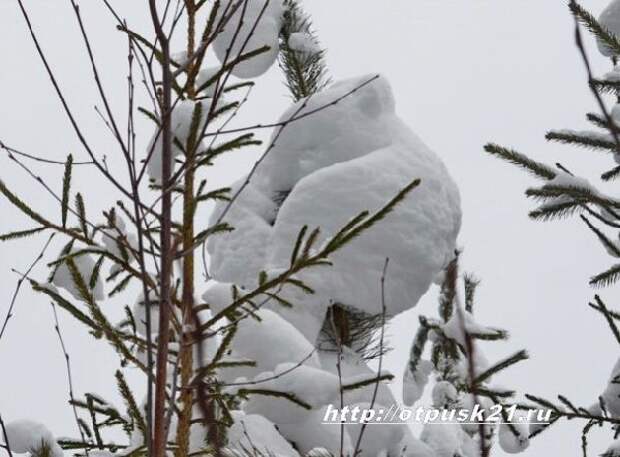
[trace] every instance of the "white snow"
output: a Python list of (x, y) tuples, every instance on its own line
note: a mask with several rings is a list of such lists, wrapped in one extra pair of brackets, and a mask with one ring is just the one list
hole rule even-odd
[[(476, 404), (474, 394), (463, 394), (459, 401), (459, 407), (471, 413), (478, 404), (478, 409), (484, 410), (483, 418), (487, 419), (492, 413), (491, 407), (493, 406), (493, 402), (488, 398), (479, 396)], [(479, 432), (479, 425), (476, 423), (471, 423), (465, 422), (461, 424), (461, 428), (466, 432), (471, 435), (475, 434)], [(485, 426), (489, 434), (497, 425), (489, 423), (485, 425)]]
[[(190, 100), (181, 100), (177, 101), (173, 108), (171, 115), (171, 130), (173, 137), (172, 141), (171, 160), (171, 164), (174, 169), (175, 160), (183, 156), (183, 149), (179, 147), (175, 139), (185, 148), (191, 132), (192, 122), (195, 110), (200, 106), (200, 119), (197, 125), (199, 134), (202, 131), (206, 123), (211, 103), (207, 98), (198, 102)], [(162, 134), (159, 128), (156, 128), (150, 141), (146, 153), (146, 157), (149, 158), (147, 165), (147, 171), (151, 179), (157, 184), (161, 184), (162, 162)]]
[[(266, 379), (258, 385), (260, 389), (287, 393), (296, 397), (314, 408), (319, 408), (326, 404), (335, 402), (339, 395), (339, 380), (337, 376), (318, 368), (302, 365), (290, 371), (296, 364), (289, 363), (280, 365), (272, 372), (263, 373), (254, 379), (254, 382)], [(260, 414), (278, 425), (298, 423), (304, 420), (307, 410), (300, 406), (295, 404), (288, 399), (261, 395), (252, 395), (243, 409), (249, 414)]]
[[(343, 347), (342, 357), (340, 363), (340, 371), (343, 379), (349, 382), (354, 379), (374, 379), (377, 375), (376, 370), (371, 369), (366, 362), (355, 352)], [(348, 405), (359, 403), (369, 402), (373, 399), (376, 383), (372, 382), (364, 387), (353, 390), (347, 391), (343, 394), (343, 404)], [(338, 376), (337, 362), (338, 354), (337, 352), (322, 351), (318, 353), (322, 369)], [(396, 404), (396, 399), (387, 381), (379, 383), (375, 400), (377, 404), (389, 405)]]
[[(389, 425), (383, 424), (379, 425), (373, 424), (364, 428), (358, 456), (366, 457), (387, 456), (391, 446), (395, 443), (399, 443), (402, 439), (404, 435), (404, 427), (397, 425)], [(353, 443), (357, 443), (359, 437), (363, 427), (361, 423), (357, 422), (352, 424), (347, 424), (346, 429)], [(357, 406), (362, 410), (367, 410), (371, 407), (370, 403), (362, 403), (351, 406)], [(371, 406), (376, 410), (387, 409), (384, 405), (377, 404)]]
[[(74, 282), (70, 271), (65, 262), (62, 262), (56, 270), (51, 282), (56, 287), (64, 289), (72, 295), (77, 300), (84, 301), (77, 287)], [(84, 254), (72, 258), (74, 263), (84, 282), (88, 286), (90, 282), (91, 276), (95, 267), (95, 262), (90, 254)], [(92, 292), (93, 299), (97, 301), (104, 299), (103, 283), (99, 277), (95, 286)], [(66, 256), (81, 250), (74, 247)]]
[[(146, 321), (147, 317), (146, 312), (146, 302), (144, 298), (144, 294), (140, 293), (132, 309), (132, 313), (135, 323), (136, 329), (136, 333), (145, 337), (147, 336)], [(153, 292), (149, 292), (149, 297), (150, 309), (151, 333), (154, 335), (158, 334), (159, 318), (159, 299)]]
[(256, 362), (256, 367), (243, 367), (226, 369), (223, 374), (227, 379), (242, 376), (249, 376), (253, 377), (260, 373), (274, 370), (279, 365), (285, 363), (302, 364), (316, 367), (320, 365), (313, 345), (309, 343), (301, 333), (287, 321), (271, 310), (264, 309), (255, 313), (260, 321), (252, 317), (245, 318), (239, 322), (237, 331), (231, 345), (230, 359), (247, 360)]
[(411, 406), (421, 398), (423, 394), (433, 368), (433, 364), (429, 361), (425, 360), (420, 360), (416, 366), (415, 372), (412, 373), (411, 370), (407, 367), (404, 373), (403, 380), (403, 401), (406, 406)]
[[(331, 424), (324, 424), (322, 423), (327, 407), (309, 412), (303, 416), (305, 420), (299, 423), (283, 423), (278, 425), (281, 434), (294, 444), (302, 455), (317, 447), (323, 448), (327, 450), (334, 456), (340, 455), (341, 431), (340, 426)], [(346, 429), (342, 435), (343, 441), (343, 451), (342, 455), (352, 455), (354, 444)]]
[(326, 449), (322, 447), (316, 447), (308, 452), (305, 457), (333, 457), (331, 453)]
[(603, 76), (603, 80), (605, 81), (612, 82), (620, 82), (620, 66), (616, 66), (613, 70), (607, 73)]
[[(569, 174), (561, 171), (557, 173), (556, 177), (546, 184), (551, 185), (566, 187), (571, 187), (579, 189), (583, 189), (591, 192), (596, 195), (598, 192), (587, 179)], [(611, 139), (608, 141), (612, 141)]]
[(458, 424), (450, 423), (431, 422), (424, 425), (421, 438), (428, 446), (434, 450), (437, 457), (453, 457), (457, 455), (461, 455), (465, 457), (474, 456), (471, 452), (473, 449), (471, 438), (464, 432)]
[(18, 453), (33, 453), (44, 445), (49, 446), (53, 457), (63, 457), (63, 451), (56, 442), (52, 433), (42, 424), (28, 420), (18, 420), (6, 424), (5, 429), (8, 440), (8, 444), (13, 452)]
[[(473, 370), (475, 375), (479, 375), (488, 369), (490, 365), (488, 360), (481, 349), (480, 345), (476, 345), (475, 348), (472, 359), (473, 361)], [(456, 366), (456, 372), (463, 381), (468, 380), (470, 375), (469, 371), (470, 367), (470, 363), (469, 359), (464, 357), (460, 360)], [(492, 376), (488, 378), (486, 382), (490, 382), (493, 378)]]
[(462, 346), (466, 347), (466, 334), (496, 334), (498, 330), (477, 323), (473, 315), (466, 310), (462, 309), (460, 311), (456, 310), (448, 321), (443, 325), (442, 329), (446, 337), (454, 340)]
[(267, 455), (275, 457), (293, 457), (299, 455), (287, 441), (278, 432), (275, 425), (260, 415), (246, 415), (240, 411), (233, 411), (232, 414), (234, 421), (233, 425), (227, 429), (228, 448), (243, 451), (250, 451), (251, 455)]
[(607, 457), (620, 457), (620, 439), (615, 439), (617, 440), (613, 441), (604, 454), (601, 454)]
[[(614, 143), (614, 138), (610, 133), (591, 130), (581, 130), (563, 129), (558, 130), (554, 130), (553, 132), (561, 135), (583, 137), (588, 139), (592, 141), (604, 142), (609, 143)], [(557, 173), (557, 169), (553, 171)]]
[[(608, 6), (602, 12), (598, 19), (600, 25), (616, 37), (620, 37), (620, 0), (612, 0)], [(609, 57), (616, 55), (616, 53), (604, 43), (600, 40), (597, 39), (597, 43), (599, 50), (604, 56)]]
[[(307, 365), (318, 367), (319, 363), (315, 348), (296, 327), (272, 310), (265, 308), (254, 312), (253, 317), (243, 312), (244, 317), (237, 322), (237, 332), (231, 344), (231, 357), (235, 359), (251, 360), (256, 362), (256, 367), (248, 367), (227, 369), (225, 374), (228, 379), (240, 376), (253, 377), (262, 372), (273, 371), (278, 365), (289, 362), (297, 364), (302, 362)], [(204, 302), (209, 304), (214, 315), (219, 313), (233, 302), (232, 284), (212, 282), (207, 290), (203, 295)]]
[(437, 455), (432, 448), (425, 443), (414, 436), (410, 429), (407, 428), (404, 432), (404, 436), (402, 440), (393, 446), (390, 455), (401, 457), (437, 457)]
[(248, 359), (256, 361), (258, 369), (262, 371), (272, 371), (279, 365), (283, 363), (292, 363), (297, 364), (305, 361), (305, 364), (317, 367), (319, 366), (318, 358), (315, 353), (315, 348), (295, 327), (274, 312), (268, 309), (256, 311), (255, 315), (261, 320), (250, 317), (243, 319), (238, 325), (238, 330), (232, 343), (232, 347), (235, 354)]
[(458, 393), (456, 389), (453, 384), (447, 381), (439, 381), (433, 386), (432, 395), (432, 400), (434, 408), (447, 408), (455, 404), (458, 400)]
[[(207, 68), (200, 70), (196, 78), (196, 87), (199, 88), (208, 82), (217, 75), (221, 68), (219, 67), (207, 67)], [(210, 82), (212, 83), (201, 91), (201, 95), (209, 98), (213, 98), (215, 94), (216, 82)]]
[(607, 386), (601, 396), (606, 410), (613, 417), (620, 417), (620, 359), (618, 359), (615, 364), (611, 373)]
[[(136, 235), (132, 233), (128, 233), (124, 219), (116, 213), (115, 218), (116, 229), (110, 228), (103, 229), (101, 239), (107, 251), (114, 256), (120, 259), (124, 258), (119, 247), (119, 243), (123, 246), (128, 255), (128, 263), (132, 263), (135, 259), (131, 252), (132, 249), (137, 251), (138, 247), (138, 241)], [(119, 271), (122, 267), (116, 264), (115, 264), (110, 267), (110, 274), (113, 274)]]
[[(395, 105), (390, 86), (384, 78), (379, 78), (359, 88), (373, 78), (367, 76), (337, 83), (321, 93), (294, 105), (281, 117), (284, 121), (314, 110), (318, 111), (288, 125), (224, 219), (236, 228), (232, 234), (211, 238), (208, 244), (212, 274), (216, 280), (252, 287), (260, 270), (287, 268), (295, 240), (302, 226), (321, 227), (317, 248), (352, 218), (364, 210), (377, 211), (413, 179), (420, 178), (423, 182), (384, 220), (332, 256), (334, 267), (316, 268), (300, 273), (299, 278), (317, 289), (317, 294), (310, 296), (296, 292), (291, 298), (296, 307), (291, 311), (276, 310), (299, 328), (311, 342), (315, 342), (329, 301), (340, 302), (372, 314), (380, 313), (380, 277), (387, 256), (391, 259), (386, 284), (386, 304), (388, 314), (393, 315), (415, 306), (439, 271), (452, 259), (461, 218), (459, 193), (441, 160), (412, 133), (395, 114)], [(219, 218), (227, 204), (217, 204), (211, 222)], [(278, 211), (277, 197), (288, 192), (288, 196)], [(337, 104), (325, 107), (341, 98)], [(242, 179), (234, 188), (241, 187)]]
[(613, 120), (616, 124), (620, 124), (620, 103), (616, 103), (612, 108), (610, 114)]
[[(230, 62), (243, 55), (268, 45), (269, 50), (233, 66), (232, 75), (241, 78), (254, 78), (263, 74), (275, 63), (279, 50), (279, 31), (281, 26), (283, 9), (282, 0), (250, 0), (239, 2), (230, 0), (222, 2), (218, 11), (215, 23), (223, 27), (212, 44), (217, 57), (223, 65)], [(235, 4), (240, 5), (231, 16)]]
[(526, 417), (519, 411), (515, 414), (512, 425), (518, 434), (515, 434), (506, 423), (500, 425), (498, 434), (500, 447), (506, 452), (512, 454), (522, 452), (529, 447), (529, 424), (525, 421)]
[(313, 54), (317, 53), (321, 50), (316, 41), (312, 35), (306, 32), (295, 32), (290, 35), (288, 40), (288, 44), (289, 48), (295, 51), (309, 54)]

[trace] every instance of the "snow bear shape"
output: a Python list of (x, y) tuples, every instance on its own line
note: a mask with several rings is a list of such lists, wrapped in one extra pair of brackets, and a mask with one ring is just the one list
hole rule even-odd
[(251, 176), (250, 183), (244, 187), (245, 177), (233, 185), (233, 193), (243, 189), (231, 206), (226, 202), (219, 203), (212, 214), (211, 224), (223, 219), (235, 228), (232, 233), (210, 238), (208, 244), (212, 276), (218, 281), (234, 283), (249, 288), (256, 286), (259, 271), (280, 271), (288, 267), (295, 240), (303, 226), (320, 227), (319, 247), (362, 211), (376, 212), (416, 178), (421, 183), (384, 219), (332, 255), (332, 266), (313, 268), (301, 272), (298, 277), (317, 291), (312, 296), (292, 289), (287, 297), (295, 306), (292, 310), (272, 305), (311, 341), (316, 341), (328, 305), (335, 302), (354, 307), (371, 314), (381, 314), (381, 276), (387, 257), (390, 263), (385, 282), (385, 302), (388, 315), (395, 315), (416, 305), (436, 276), (454, 256), (455, 245), (461, 222), (460, 198), (458, 189), (441, 160), (395, 115), (395, 102), (389, 83), (382, 76), (366, 76), (335, 83), (325, 90), (293, 105), (281, 118), (281, 126), (272, 135), (273, 146)]

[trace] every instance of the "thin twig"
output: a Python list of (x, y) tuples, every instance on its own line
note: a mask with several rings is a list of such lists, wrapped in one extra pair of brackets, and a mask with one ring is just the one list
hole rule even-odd
[(7, 327), (9, 321), (13, 315), (13, 310), (23, 283), (27, 277), (34, 268), (40, 261), (43, 257), (47, 249), (55, 235), (55, 233), (52, 233), (44, 245), (42, 249), (38, 255), (26, 271), (18, 280), (8, 309), (7, 314), (0, 331), (0, 341), (4, 334)]
[(5, 442), (5, 446), (1, 446), (8, 452), (8, 457), (13, 457), (13, 455), (9, 441), (8, 436), (5, 425), (5, 424), (0, 413), (0, 427), (2, 430), (3, 437)]
[[(382, 369), (384, 350), (383, 352), (384, 345), (385, 331), (387, 310), (385, 298), (385, 283), (389, 262), (389, 258), (386, 258), (380, 279), (381, 293), (381, 311), (382, 321), (381, 325), (380, 338), (378, 370), (377, 369), (378, 376), (375, 384), (371, 401), (369, 408), (371, 410), (373, 409), (377, 398), (380, 380), (380, 376)], [(365, 432), (368, 423), (367, 421), (362, 424), (352, 456), (355, 457), (363, 451), (360, 448), (364, 432)]]
[[(61, 331), (56, 308), (56, 304), (52, 301), (50, 303), (52, 308), (54, 320), (54, 328), (59, 340), (60, 345), (65, 359), (66, 368), (69, 391), (70, 402), (72, 406), (75, 421), (83, 443), (86, 442), (86, 438), (80, 422), (75, 400), (74, 393), (72, 373), (70, 359)], [(86, 455), (90, 455), (88, 449), (85, 449)]]

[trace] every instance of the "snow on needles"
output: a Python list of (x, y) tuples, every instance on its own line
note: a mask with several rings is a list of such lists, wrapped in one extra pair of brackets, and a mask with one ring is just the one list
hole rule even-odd
[[(602, 12), (598, 20), (601, 26), (603, 27), (613, 35), (620, 36), (620, 0), (613, 0)], [(597, 40), (599, 50), (604, 56), (609, 57), (616, 55), (616, 52), (600, 40)]]
[(600, 397), (607, 412), (613, 417), (620, 417), (620, 383), (618, 383), (618, 379), (620, 379), (620, 359), (618, 359), (613, 368), (606, 388)]
[(36, 454), (44, 448), (49, 448), (50, 452), (50, 457), (61, 457), (64, 455), (62, 450), (56, 442), (52, 433), (42, 424), (28, 420), (19, 420), (7, 423), (5, 428), (8, 445), (12, 452), (21, 454), (26, 453)]
[(291, 34), (288, 40), (288, 46), (293, 50), (299, 52), (310, 54), (314, 54), (320, 52), (321, 50), (317, 42), (314, 37), (310, 34), (305, 32), (296, 32)]
[[(69, 267), (64, 260), (55, 271), (51, 281), (54, 286), (64, 289), (72, 295), (76, 300), (84, 301), (84, 298), (74, 280)], [(82, 254), (71, 257), (76, 269), (85, 285), (88, 285), (94, 272), (96, 264), (92, 256), (88, 254)], [(97, 301), (104, 299), (104, 291), (103, 284), (100, 278), (97, 278), (95, 286), (91, 291), (93, 299)], [(68, 253), (60, 255), (69, 256), (79, 251), (79, 249), (72, 248)]]
[[(390, 268), (386, 283), (387, 314), (394, 315), (414, 306), (429, 287), (433, 279), (452, 258), (461, 221), (460, 200), (457, 188), (441, 160), (397, 117), (391, 88), (384, 77), (365, 76), (336, 83), (324, 91), (294, 105), (281, 118), (282, 123), (298, 117), (281, 131), (276, 143), (228, 212), (225, 218), (236, 230), (224, 236), (210, 238), (208, 246), (213, 277), (217, 280), (250, 287), (254, 285), (259, 271), (286, 268), (299, 230), (305, 225), (322, 228), (318, 245), (328, 240), (343, 226), (362, 211), (377, 211), (414, 179), (421, 178), (421, 184), (384, 220), (332, 256), (333, 267), (311, 269), (300, 274), (300, 279), (318, 290), (311, 298), (304, 294), (288, 297), (296, 305), (293, 310), (275, 309), (304, 333), (308, 340), (315, 342), (329, 302), (339, 302), (372, 314), (381, 313), (379, 282), (386, 256), (390, 258)], [(211, 222), (216, 221), (228, 205), (224, 202), (216, 206)], [(240, 188), (245, 177), (234, 188)]]
[[(199, 102), (188, 100), (181, 100), (177, 102), (172, 111), (171, 116), (172, 145), (171, 166), (174, 166), (175, 159), (183, 156), (183, 151), (192, 131), (192, 121), (194, 117), (198, 115), (197, 132), (201, 132), (207, 121), (207, 117), (211, 104), (210, 99), (206, 99)], [(157, 128), (154, 133), (147, 149), (147, 170), (150, 177), (156, 184), (161, 184), (162, 164), (162, 136), (161, 129)]]
[(222, 24), (222, 28), (214, 40), (213, 47), (217, 57), (223, 65), (267, 46), (267, 50), (247, 59), (241, 59), (232, 70), (233, 75), (240, 78), (254, 78), (263, 74), (273, 65), (277, 58), (279, 50), (279, 31), (281, 27), (283, 10), (282, 0), (250, 0), (241, 2), (229, 1), (222, 1), (217, 13), (216, 24)]

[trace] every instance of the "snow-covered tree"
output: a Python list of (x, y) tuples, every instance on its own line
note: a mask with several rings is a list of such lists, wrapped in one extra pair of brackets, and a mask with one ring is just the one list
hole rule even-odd
[[(620, 1), (613, 0), (597, 19), (577, 2), (572, 0), (568, 4), (575, 21), (575, 36), (577, 49), (586, 68), (588, 85), (595, 98), (597, 112), (587, 113), (587, 119), (594, 127), (590, 130), (551, 130), (546, 137), (549, 141), (578, 146), (611, 154), (613, 166), (599, 175), (603, 185), (609, 187), (620, 175), (620, 103), (620, 69), (617, 65), (620, 54)], [(537, 201), (539, 205), (529, 213), (533, 220), (548, 221), (578, 215), (609, 255), (613, 258), (620, 257), (619, 229), (620, 225), (620, 201), (581, 176), (578, 165), (569, 167), (559, 163), (553, 166), (538, 162), (512, 149), (489, 143), (484, 149), (490, 154), (520, 167), (541, 181), (541, 185), (527, 189), (526, 196)], [(562, 396), (558, 396), (559, 404), (532, 395), (528, 396), (530, 402), (553, 411), (551, 423), (561, 419), (582, 419), (585, 423), (582, 440), (583, 455), (587, 455), (587, 435), (594, 426), (610, 425), (613, 438), (617, 437), (620, 420), (618, 389), (620, 366), (616, 363), (607, 381), (607, 385), (592, 406), (578, 407)], [(594, 75), (582, 38), (581, 25), (596, 37), (600, 53), (611, 60), (612, 70), (601, 77)], [(609, 326), (616, 340), (620, 345), (620, 333), (617, 326), (620, 314), (609, 308), (598, 293), (588, 305), (600, 313)], [(614, 264), (608, 269), (593, 276), (589, 281), (591, 286), (600, 288), (613, 286), (620, 278), (620, 265)], [(620, 444), (615, 440), (603, 455), (609, 457), (620, 455)], [(533, 430), (532, 435), (540, 433), (544, 428)], [(611, 110), (607, 107), (610, 100), (613, 104)]]
[[(28, 452), (37, 456), (61, 455), (63, 450), (97, 456), (298, 455), (443, 457), (488, 455), (496, 438), (508, 453), (526, 449), (529, 438), (519, 424), (503, 424), (498, 431), (484, 425), (426, 426), (419, 438), (405, 424), (323, 424), (329, 405), (352, 408), (387, 408), (399, 402), (387, 383), (394, 377), (381, 366), (386, 349), (385, 326), (390, 318), (415, 306), (433, 283), (441, 284), (438, 317), (421, 318), (403, 383), (405, 404), (417, 403), (430, 377), (433, 381), (432, 410), (449, 412), (494, 403), (512, 407), (513, 392), (490, 386), (490, 377), (526, 357), (523, 351), (491, 365), (485, 360), (477, 340), (504, 340), (507, 332), (476, 323), (473, 316), (475, 280), (459, 274), (456, 241), (461, 221), (459, 192), (442, 161), (397, 117), (395, 96), (384, 76), (372, 75), (331, 82), (317, 35), (298, 0), (184, 0), (177, 9), (150, 0), (153, 36), (139, 34), (108, 2), (104, 2), (129, 42), (129, 98), (127, 119), (113, 112), (104, 88), (78, 3), (71, 0), (100, 96), (105, 125), (112, 132), (126, 169), (113, 171), (85, 136), (48, 62), (23, 0), (18, 2), (44, 66), (87, 159), (79, 162), (69, 155), (64, 165), (61, 192), (36, 176), (28, 161), (47, 159), (0, 144), (12, 159), (59, 201), (58, 217), (45, 216), (0, 179), (0, 193), (34, 224), (0, 236), (3, 241), (50, 234), (40, 259), (54, 246), (59, 252), (49, 261), (50, 277), (40, 280), (25, 272), (20, 279), (49, 300), (116, 350), (120, 363), (113, 376), (125, 404), (121, 409), (93, 393), (71, 398), (80, 437), (56, 440), (42, 424), (0, 417), (4, 448), (9, 452)], [(278, 121), (241, 125), (236, 120), (255, 84), (253, 82), (278, 62), (293, 102)], [(225, 188), (210, 187), (209, 168), (227, 153), (257, 146), (264, 151), (247, 176)], [(89, 195), (74, 191), (73, 177), (84, 170), (102, 173), (117, 194), (101, 216), (87, 212)], [(125, 320), (111, 323), (104, 303), (116, 295), (126, 297)], [(152, 123), (146, 150), (140, 149), (134, 116), (140, 113)], [(143, 400), (125, 379), (127, 368), (141, 370), (147, 382)], [(109, 440), (107, 430), (116, 426), (126, 434), (125, 441)], [(197, 218), (198, 208), (211, 203), (209, 222)], [(256, 132), (271, 127), (272, 136), (263, 144)], [(173, 50), (181, 35), (182, 48)]]

